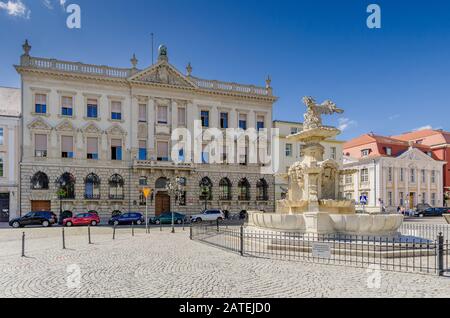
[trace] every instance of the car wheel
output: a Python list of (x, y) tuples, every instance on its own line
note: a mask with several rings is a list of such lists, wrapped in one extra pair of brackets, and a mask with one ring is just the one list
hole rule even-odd
[(424, 217), (424, 214), (419, 214), (419, 217), (422, 218)]
[(223, 218), (219, 217), (217, 220), (220, 222), (224, 221), (223, 220)]
[(179, 219), (175, 222), (178, 224), (182, 224), (182, 220), (180, 219)]
[(202, 221), (202, 219), (201, 218), (197, 218), (196, 221), (197, 223), (201, 223)]
[(50, 222), (46, 220), (42, 222), (42, 226), (45, 227), (49, 227), (50, 226)]
[(91, 222), (91, 226), (97, 226), (97, 220), (96, 222), (95, 220)]
[(68, 221), (67, 223), (66, 221), (66, 227), (72, 227), (73, 223), (72, 225), (72, 222)]
[(136, 223), (137, 225), (141, 225), (142, 223), (141, 219), (140, 221), (139, 219)]
[(156, 225), (160, 225), (161, 221), (160, 223), (160, 220), (156, 220), (155, 223)]
[(14, 221), (16, 222), (13, 222), (12, 227), (15, 228), (20, 228), (21, 226), (19, 222), (18, 221)]
[(112, 223), (116, 226), (120, 224), (119, 223), (118, 221), (114, 221), (114, 223)]

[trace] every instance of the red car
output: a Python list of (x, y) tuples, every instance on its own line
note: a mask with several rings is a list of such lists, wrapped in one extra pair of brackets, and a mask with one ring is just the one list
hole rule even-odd
[(93, 213), (83, 213), (75, 216), (71, 218), (64, 219), (63, 222), (63, 226), (69, 227), (74, 226), (85, 226), (89, 225), (96, 226), (100, 223), (100, 219), (98, 215)]

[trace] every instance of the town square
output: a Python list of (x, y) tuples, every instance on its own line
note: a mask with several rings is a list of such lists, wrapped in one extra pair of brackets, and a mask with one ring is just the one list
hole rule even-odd
[[(376, 3), (318, 1), (330, 6), (327, 10), (311, 1), (287, 1), (283, 4), (262, 0), (265, 5), (254, 11), (253, 0), (209, 3), (203, 0), (149, 1), (133, 0), (134, 9), (121, 2), (0, 0), (0, 37), (2, 41), (0, 87), (0, 298), (148, 298), (179, 299), (179, 313), (196, 313), (213, 317), (216, 306), (190, 303), (188, 299), (378, 298), (449, 298), (450, 292), (450, 137), (448, 96), (449, 66), (443, 55), (450, 47), (443, 45), (439, 53), (427, 47), (439, 45), (450, 30), (448, 19), (433, 1), (411, 10), (409, 18), (418, 19), (412, 30), (392, 16), (402, 14), (400, 5), (384, 1)], [(270, 302), (226, 304), (224, 312), (256, 315), (271, 311)], [(227, 26), (233, 5), (237, 8), (234, 25)], [(436, 18), (430, 21), (421, 10)]]

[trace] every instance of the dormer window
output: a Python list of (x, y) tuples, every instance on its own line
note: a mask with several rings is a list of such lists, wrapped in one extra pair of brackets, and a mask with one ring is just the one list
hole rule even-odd
[(392, 156), (392, 148), (390, 147), (385, 147), (385, 152), (387, 156)]
[(361, 156), (364, 157), (365, 157), (369, 156), (370, 152), (370, 149), (363, 149), (361, 152)]

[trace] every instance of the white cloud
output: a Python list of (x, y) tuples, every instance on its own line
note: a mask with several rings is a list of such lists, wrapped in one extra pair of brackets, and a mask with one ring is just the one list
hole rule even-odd
[(439, 127), (434, 127), (431, 125), (427, 125), (414, 129), (413, 130), (413, 131), (417, 131), (430, 130), (438, 130), (443, 128)]
[(29, 19), (31, 14), (31, 10), (27, 8), (27, 6), (20, 0), (9, 0), (6, 2), (0, 1), (0, 10), (5, 10), (8, 15), (18, 17)]
[(400, 118), (400, 115), (398, 114), (394, 114), (396, 115), (389, 116), (388, 118), (390, 121)]
[(351, 127), (352, 126), (356, 126), (357, 124), (357, 122), (348, 118), (343, 117), (338, 119), (338, 129), (342, 131), (344, 131)]

